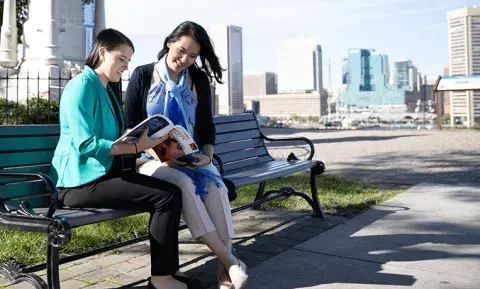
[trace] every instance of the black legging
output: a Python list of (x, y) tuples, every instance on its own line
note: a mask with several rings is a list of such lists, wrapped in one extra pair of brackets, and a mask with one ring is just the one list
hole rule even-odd
[(149, 235), (151, 250), (151, 276), (159, 276), (170, 275), (179, 270), (178, 243), (178, 232), (182, 203), (180, 189), (174, 185), (151, 177), (135, 173), (129, 173), (123, 174), (119, 172), (117, 157), (108, 174), (93, 182), (79, 187), (71, 188), (64, 188), (59, 190), (60, 201), (66, 206), (74, 208), (102, 208), (135, 210), (150, 213), (149, 230)]

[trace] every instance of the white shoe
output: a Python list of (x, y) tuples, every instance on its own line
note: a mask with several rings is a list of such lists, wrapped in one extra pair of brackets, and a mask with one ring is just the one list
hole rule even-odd
[(245, 287), (246, 284), (248, 279), (248, 275), (246, 273), (246, 264), (241, 261), (237, 258), (237, 260), (239, 264), (238, 265), (234, 265), (229, 268), (229, 272), (230, 280), (232, 281), (232, 285), (229, 287), (225, 287), (228, 288), (237, 289), (241, 289)]

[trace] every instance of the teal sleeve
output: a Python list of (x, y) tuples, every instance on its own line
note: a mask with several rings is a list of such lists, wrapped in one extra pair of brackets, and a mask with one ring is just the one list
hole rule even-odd
[(60, 111), (66, 115), (66, 119), (70, 128), (73, 140), (74, 146), (82, 157), (92, 157), (97, 159), (102, 163), (109, 155), (113, 142), (109, 140), (99, 138), (95, 133), (95, 123), (94, 108), (99, 104), (93, 88), (85, 79), (81, 79), (73, 81), (72, 85), (67, 87), (63, 93)]

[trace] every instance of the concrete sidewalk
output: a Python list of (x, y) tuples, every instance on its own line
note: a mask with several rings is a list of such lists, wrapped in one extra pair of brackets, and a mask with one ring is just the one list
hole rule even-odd
[[(306, 241), (346, 220), (345, 218), (330, 216), (326, 219), (314, 218), (310, 217), (310, 213), (279, 210), (272, 211), (258, 210), (248, 210), (233, 215), (233, 219), (236, 233), (234, 241), (237, 253), (249, 268), (253, 268), (259, 264)], [(148, 241), (138, 243), (84, 259), (60, 265), (61, 288), (72, 289), (83, 288), (87, 289), (110, 288), (133, 288), (142, 289), (146, 288), (146, 280), (150, 275), (150, 247)], [(179, 247), (181, 272), (200, 281), (206, 287), (216, 288), (217, 260), (201, 242), (193, 240), (188, 230), (184, 230), (179, 233), (180, 243)], [(17, 289), (29, 289), (33, 288), (31, 284), (25, 282), (11, 286), (6, 280), (0, 278), (0, 288)], [(36, 273), (46, 280), (46, 270)]]
[(413, 288), (449, 288), (476, 289), (480, 288), (480, 188), (476, 186), (460, 186), (425, 184), (420, 184), (380, 205), (269, 260), (257, 266), (249, 271), (250, 278), (249, 289), (264, 288), (403, 288), (407, 286)]
[[(235, 215), (234, 219), (237, 235), (235, 241), (238, 254), (248, 265), (251, 278), (247, 289), (266, 288), (405, 288), (480, 288), (480, 189), (475, 186), (461, 186), (420, 184), (352, 219), (329, 216), (325, 219), (311, 218), (308, 213), (281, 211), (247, 211)], [(77, 288), (146, 288), (146, 279), (150, 274), (149, 247), (147, 241), (124, 248), (61, 266), (62, 288), (72, 289)], [(217, 262), (205, 246), (192, 240), (187, 230), (180, 232), (180, 245), (181, 271), (193, 278), (200, 280), (206, 287), (215, 288)], [(6, 287), (10, 289), (33, 288), (27, 283)], [(0, 280), (0, 289), (6, 283)]]

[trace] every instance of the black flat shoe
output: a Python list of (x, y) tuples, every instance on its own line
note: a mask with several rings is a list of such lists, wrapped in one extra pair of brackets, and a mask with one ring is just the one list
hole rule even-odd
[(150, 280), (147, 285), (147, 289), (157, 289), (156, 286), (155, 288), (151, 282)]
[(193, 279), (188, 277), (175, 274), (173, 274), (172, 277), (177, 280), (181, 282), (186, 284), (188, 289), (205, 289), (205, 288), (201, 283), (201, 282), (196, 279)]

